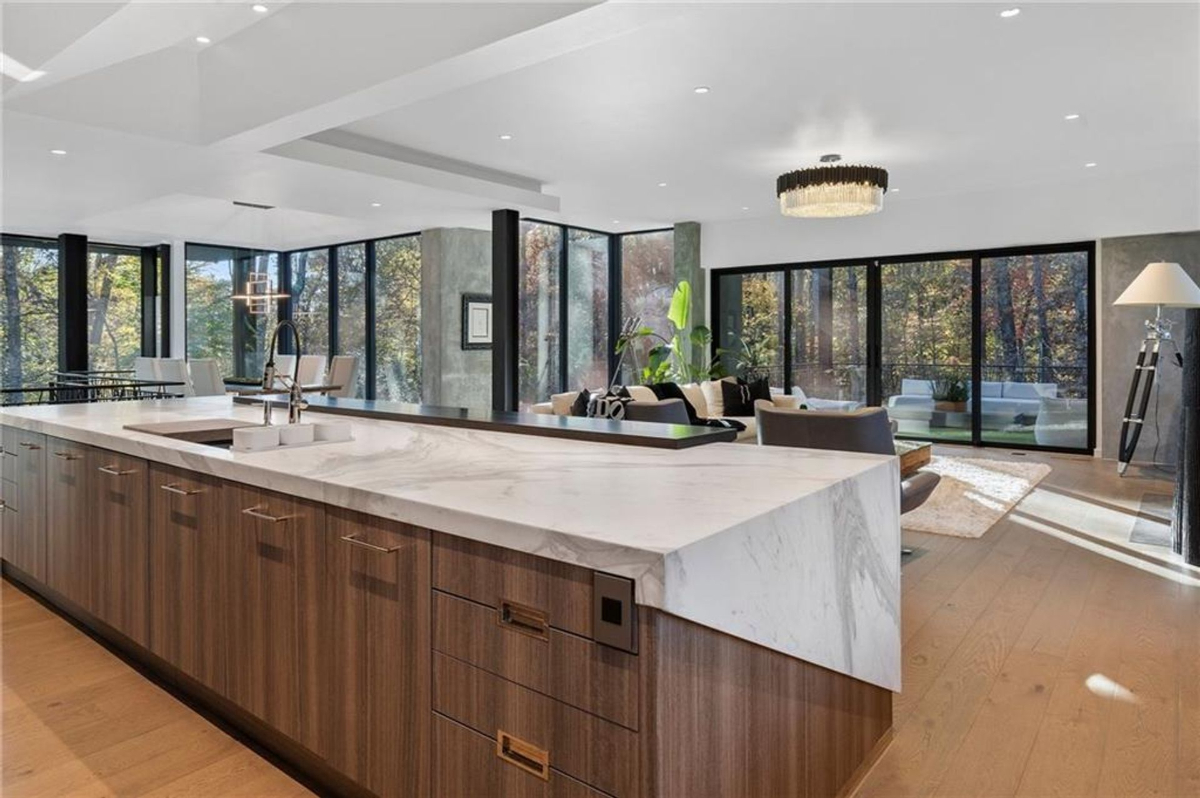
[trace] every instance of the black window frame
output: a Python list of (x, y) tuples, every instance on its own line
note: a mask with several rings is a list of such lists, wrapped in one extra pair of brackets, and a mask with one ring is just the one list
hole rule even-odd
[[(946, 260), (967, 260), (971, 262), (972, 299), (971, 384), (972, 421), (970, 446), (1071, 454), (1091, 454), (1096, 449), (1097, 435), (1097, 351), (1096, 328), (1097, 321), (1096, 240), (944, 251), (910, 254), (831, 259), (816, 261), (793, 261), (709, 270), (709, 285), (714, 358), (721, 338), (721, 277), (781, 272), (785, 275), (784, 364), (786, 379), (791, 380), (792, 354), (792, 335), (791, 271), (858, 266), (867, 266), (867, 406), (881, 406), (882, 398), (882, 267), (886, 265)], [(1069, 253), (1086, 252), (1088, 281), (1087, 426), (1086, 445), (1082, 448), (1050, 446), (983, 439), (982, 427), (982, 374), (984, 347), (982, 262), (992, 258)], [(898, 434), (897, 438), (923, 440), (928, 436)]]

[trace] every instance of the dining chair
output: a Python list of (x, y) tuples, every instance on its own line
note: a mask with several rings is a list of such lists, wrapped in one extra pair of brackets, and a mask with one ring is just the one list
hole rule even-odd
[(299, 367), (299, 380), (302, 385), (321, 385), (324, 378), (326, 359), (324, 355), (301, 355)]
[(204, 358), (190, 360), (189, 368), (194, 395), (203, 396), (223, 395), (227, 392), (216, 360)]
[(328, 378), (325, 382), (330, 385), (341, 386), (337, 389), (329, 391), (327, 395), (335, 397), (350, 398), (355, 396), (357, 386), (358, 356), (334, 356), (331, 361)]
[(185, 397), (194, 396), (195, 392), (188, 369), (187, 363), (184, 359), (168, 358), (159, 359), (158, 368), (161, 382), (182, 383), (178, 385), (169, 385), (163, 386), (162, 390), (168, 394), (180, 395)]

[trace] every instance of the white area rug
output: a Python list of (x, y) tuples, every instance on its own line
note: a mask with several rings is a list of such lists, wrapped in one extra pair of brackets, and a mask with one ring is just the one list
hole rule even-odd
[(961, 537), (979, 538), (1051, 472), (1051, 467), (1043, 463), (935, 456), (923, 470), (941, 474), (942, 480), (923, 506), (901, 517), (901, 524), (904, 529)]

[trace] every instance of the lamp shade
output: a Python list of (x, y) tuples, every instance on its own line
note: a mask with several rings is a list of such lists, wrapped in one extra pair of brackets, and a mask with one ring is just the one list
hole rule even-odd
[(1200, 307), (1200, 287), (1192, 280), (1178, 263), (1157, 262), (1148, 264), (1138, 276), (1115, 301), (1113, 305), (1158, 305), (1178, 307)]

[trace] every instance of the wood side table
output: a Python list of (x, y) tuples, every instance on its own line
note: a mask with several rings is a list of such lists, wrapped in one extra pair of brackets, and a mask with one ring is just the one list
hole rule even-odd
[(901, 478), (906, 479), (930, 463), (932, 455), (932, 442), (921, 441), (896, 440), (894, 444), (896, 452), (900, 459)]

